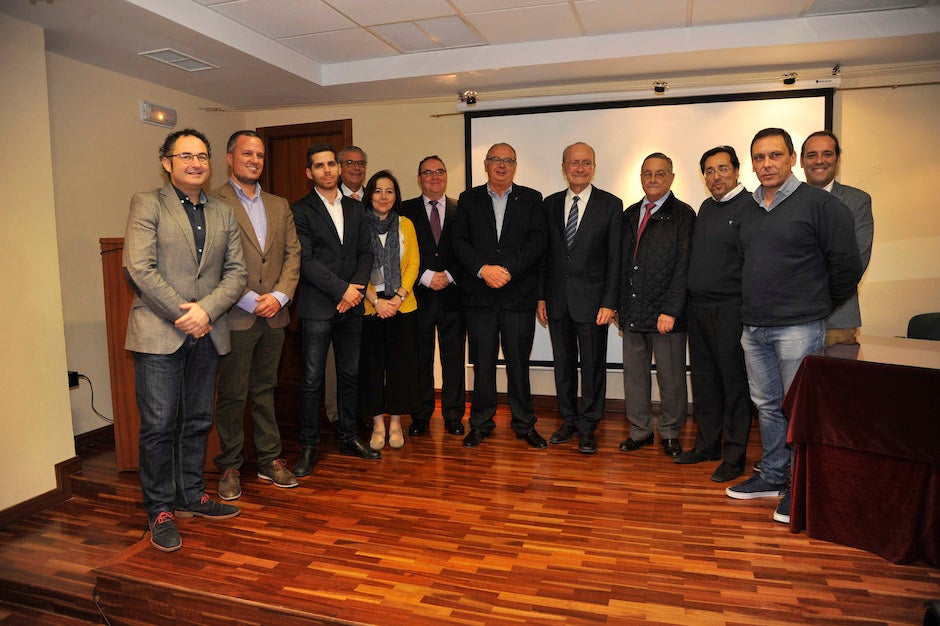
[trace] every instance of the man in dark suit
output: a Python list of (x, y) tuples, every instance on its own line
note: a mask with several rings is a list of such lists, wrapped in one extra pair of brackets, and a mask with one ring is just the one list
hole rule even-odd
[(299, 278), (300, 248), (292, 213), (286, 199), (262, 191), (259, 182), (264, 165), (264, 145), (256, 131), (243, 130), (234, 132), (228, 141), (226, 158), (232, 172), (228, 182), (212, 194), (229, 205), (236, 216), (249, 278), (242, 297), (228, 315), (233, 350), (220, 360), (216, 412), (216, 426), (222, 448), (214, 460), (221, 473), (217, 492), (223, 500), (232, 500), (241, 496), (240, 475), (243, 458), (245, 404), (249, 397), (258, 465), (257, 477), (283, 488), (297, 487), (298, 482), (281, 458), (282, 444), (275, 413), (275, 393), (278, 369), (285, 335), (284, 328), (289, 322), (288, 304), (293, 296)]
[(300, 431), (301, 454), (293, 473), (298, 477), (307, 476), (318, 459), (319, 429), (319, 412), (324, 382), (324, 371), (328, 347), (332, 343), (336, 359), (338, 395), (340, 453), (368, 459), (378, 459), (382, 454), (371, 449), (359, 438), (356, 419), (358, 374), (363, 307), (363, 292), (370, 276), (373, 260), (369, 231), (361, 203), (343, 196), (338, 189), (340, 170), (332, 145), (321, 143), (308, 148), (306, 176), (314, 182), (310, 194), (292, 204), (297, 233), (301, 243), (301, 273), (297, 312), (301, 320), (302, 340), (301, 426)]
[[(830, 131), (818, 131), (811, 134), (802, 144), (800, 160), (808, 184), (827, 190), (851, 210), (854, 220), (856, 238), (861, 258), (863, 274), (867, 267), (871, 257), (874, 227), (871, 196), (863, 190), (834, 181), (838, 171), (841, 155), (841, 149), (837, 136)], [(826, 321), (825, 347), (840, 343), (855, 344), (858, 329), (861, 325), (860, 309), (857, 290), (848, 300), (834, 309)]]
[(533, 346), (539, 265), (546, 246), (546, 226), (539, 191), (513, 184), (517, 164), (515, 151), (509, 144), (497, 143), (488, 150), (484, 162), (488, 183), (463, 192), (459, 198), (453, 238), (454, 251), (464, 270), (462, 281), (462, 297), (466, 312), (469, 340), (474, 362), (474, 388), (470, 419), (471, 430), (462, 443), (467, 447), (476, 447), (492, 433), (497, 402), (496, 385), (496, 365), (500, 346), (505, 357), (512, 430), (534, 448), (546, 448), (547, 444), (535, 428), (536, 417), (532, 408), (529, 374), (529, 357)]
[(418, 182), (423, 195), (401, 203), (400, 213), (414, 223), (420, 254), (419, 277), (414, 289), (418, 304), (419, 373), (421, 390), (418, 411), (413, 414), (409, 435), (421, 435), (426, 431), (434, 408), (434, 375), (435, 328), (439, 342), (442, 377), (441, 406), (447, 432), (454, 435), (465, 434), (462, 422), (466, 404), (464, 363), (465, 359), (466, 329), (459, 290), (460, 267), (453, 250), (452, 233), (458, 204), (451, 198), (446, 197), (447, 173), (444, 163), (437, 155), (423, 158), (418, 167)]
[[(543, 204), (548, 223), (548, 249), (540, 278), (537, 316), (542, 326), (548, 325), (553, 349), (556, 392), (562, 425), (550, 438), (552, 445), (567, 442), (576, 432), (579, 436), (578, 451), (591, 455), (598, 450), (594, 432), (604, 413), (606, 390), (607, 331), (618, 303), (621, 256), (621, 221), (623, 206), (619, 198), (592, 185), (596, 165), (595, 154), (592, 146), (579, 142), (564, 148), (562, 160), (562, 172), (568, 183), (568, 189), (547, 197)], [(582, 398), (579, 406), (577, 374), (580, 353)]]
[(672, 162), (664, 153), (653, 153), (644, 160), (641, 169), (641, 183), (646, 197), (627, 209), (623, 216), (623, 265), (619, 315), (620, 327), (623, 333), (623, 371), (627, 416), (630, 422), (630, 435), (620, 446), (620, 450), (631, 452), (654, 442), (651, 410), (651, 357), (655, 355), (657, 380), (660, 392), (662, 414), (658, 426), (664, 453), (675, 458), (682, 453), (678, 435), (687, 415), (686, 342), (685, 308), (687, 295), (686, 281), (695, 213), (689, 205), (678, 200), (670, 191), (674, 176)]
[(239, 508), (211, 500), (205, 490), (203, 470), (207, 438), (212, 422), (215, 385), (219, 356), (231, 350), (226, 313), (242, 294), (247, 276), (236, 220), (228, 205), (206, 196), (202, 188), (210, 174), (210, 147), (205, 135), (191, 128), (169, 134), (160, 150), (161, 164), (171, 180), (164, 188), (133, 195), (124, 241), (124, 270), (135, 294), (129, 316), (125, 347), (134, 354), (137, 403), (140, 411), (139, 452), (140, 483), (153, 546), (167, 552), (178, 550), (182, 544), (173, 516), (224, 519), (239, 515)]

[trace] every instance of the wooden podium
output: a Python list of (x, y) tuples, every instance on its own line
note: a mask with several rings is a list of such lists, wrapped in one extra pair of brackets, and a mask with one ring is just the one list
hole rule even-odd
[[(123, 238), (103, 238), (99, 240), (102, 262), (109, 361), (117, 470), (122, 471), (138, 470), (138, 438), (140, 419), (135, 393), (135, 374), (132, 354), (124, 348), (128, 318), (133, 297), (133, 293), (124, 275), (122, 266)], [(205, 463), (206, 470), (215, 470), (213, 459), (221, 449), (214, 424), (209, 432)]]

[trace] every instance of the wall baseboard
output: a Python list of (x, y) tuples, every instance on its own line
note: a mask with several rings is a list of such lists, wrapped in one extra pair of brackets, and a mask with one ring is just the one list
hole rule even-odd
[(114, 431), (113, 425), (106, 426), (83, 433), (74, 437), (76, 454), (80, 456), (82, 452), (90, 448), (101, 445), (108, 445), (113, 447), (115, 442)]
[(6, 509), (0, 512), (0, 528), (4, 527), (38, 512), (67, 500), (72, 497), (71, 475), (81, 472), (82, 464), (80, 457), (75, 456), (55, 465), (56, 488)]

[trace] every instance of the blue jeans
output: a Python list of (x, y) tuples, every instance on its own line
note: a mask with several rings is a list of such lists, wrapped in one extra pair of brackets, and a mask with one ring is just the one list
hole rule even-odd
[(212, 423), (215, 386), (219, 357), (210, 337), (206, 336), (198, 340), (188, 337), (182, 346), (172, 354), (154, 354), (134, 352), (136, 393), (140, 416), (139, 445), (139, 472), (145, 510), (152, 519), (161, 512), (188, 507), (199, 502), (205, 491), (203, 471), (208, 432)]
[(786, 482), (790, 454), (786, 446), (788, 421), (782, 409), (784, 397), (804, 357), (809, 354), (824, 349), (825, 327), (824, 319), (792, 326), (770, 327), (743, 326), (741, 341), (744, 352), (751, 398), (758, 410), (763, 453), (760, 463), (762, 476), (768, 483), (781, 484)]
[(316, 446), (320, 443), (319, 424), (320, 405), (324, 386), (326, 356), (331, 341), (334, 349), (337, 377), (338, 437), (343, 442), (357, 438), (358, 375), (362, 326), (362, 315), (348, 312), (337, 314), (329, 320), (301, 319), (302, 377), (300, 392), (300, 442), (302, 446)]

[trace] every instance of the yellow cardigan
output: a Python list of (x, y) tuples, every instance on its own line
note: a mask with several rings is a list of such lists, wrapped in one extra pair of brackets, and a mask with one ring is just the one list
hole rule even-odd
[[(400, 313), (407, 313), (417, 310), (417, 303), (413, 290), (414, 284), (418, 277), (420, 258), (416, 232), (412, 223), (408, 218), (399, 215), (399, 229), (401, 249), (401, 260), (400, 264), (402, 281), (401, 288), (405, 289), (408, 293), (399, 310)], [(365, 298), (365, 315), (376, 315), (375, 309), (369, 300)], [(370, 282), (367, 287), (374, 290), (374, 286)]]

